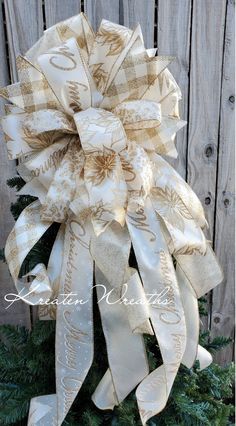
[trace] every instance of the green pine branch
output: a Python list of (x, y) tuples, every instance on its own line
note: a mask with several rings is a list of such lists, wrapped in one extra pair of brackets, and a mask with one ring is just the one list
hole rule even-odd
[(25, 208), (30, 204), (38, 198), (26, 195), (20, 195), (17, 199), (17, 201), (11, 204), (10, 210), (15, 221), (16, 220), (17, 220), (20, 215)]
[(221, 336), (217, 336), (210, 340), (210, 333), (209, 331), (205, 331), (200, 333), (199, 340), (200, 345), (204, 346), (208, 351), (214, 354), (216, 352), (228, 346), (232, 341), (232, 339), (228, 337)]
[[(31, 332), (24, 328), (7, 325), (0, 326), (0, 425), (25, 425), (30, 399), (34, 396), (55, 393), (54, 349), (55, 343), (55, 321), (37, 321)], [(148, 426), (168, 426), (172, 425), (189, 426), (214, 425), (225, 426), (230, 424), (233, 413), (232, 396), (232, 385), (234, 377), (234, 368), (233, 364), (224, 367), (214, 364), (199, 372), (199, 366), (197, 362), (191, 370), (181, 365), (166, 407), (160, 414), (149, 421)], [(91, 401), (91, 396), (108, 365), (104, 339), (102, 332), (98, 310), (95, 303), (95, 357), (93, 365), (63, 425), (64, 426), (117, 426), (141, 426), (134, 391), (130, 394), (126, 400), (112, 411), (108, 410), (104, 412), (97, 409)], [(161, 364), (161, 356), (155, 340), (152, 336), (147, 336), (145, 339), (153, 369)], [(226, 339), (215, 344), (214, 339), (207, 344), (212, 345), (214, 350), (226, 345)]]
[(4, 251), (4, 248), (1, 248), (0, 251), (0, 261), (5, 262), (6, 262)]
[(25, 182), (19, 175), (14, 177), (13, 177), (7, 180), (7, 184), (10, 188), (14, 188), (18, 191), (23, 188), (24, 184), (25, 186)]

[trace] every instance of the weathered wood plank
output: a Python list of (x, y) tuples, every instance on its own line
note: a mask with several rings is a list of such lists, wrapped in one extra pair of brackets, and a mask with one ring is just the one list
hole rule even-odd
[[(224, 30), (226, 6), (226, 0), (215, 0), (215, 7), (212, 8), (212, 0), (199, 0), (193, 2), (192, 17), (191, 49), (190, 68), (190, 90), (189, 113), (188, 145), (187, 176), (188, 182), (199, 197), (204, 207), (209, 226), (205, 233), (208, 239), (213, 240), (214, 236), (215, 199), (218, 144), (222, 68), (223, 54)], [(203, 319), (203, 328), (209, 328), (210, 322), (210, 298), (209, 294), (207, 298), (209, 317)]]
[(115, 0), (85, 0), (84, 5), (84, 10), (94, 29), (95, 31), (98, 28), (102, 19), (106, 19), (111, 21), (114, 22), (119, 23), (120, 15), (120, 8), (119, 1)]
[(15, 63), (16, 57), (20, 54), (24, 54), (38, 39), (42, 34), (43, 30), (43, 26), (42, 5), (41, 0), (4, 0), (5, 10), (6, 10), (7, 32), (10, 55), (10, 64), (12, 81), (17, 81), (17, 73)]
[[(12, 190), (10, 190), (6, 183), (6, 180), (15, 175), (15, 162), (8, 160), (5, 142), (1, 127), (0, 128), (0, 196), (1, 200), (0, 211), (0, 245), (1, 249), (5, 246), (6, 238), (14, 225), (14, 221), (10, 213), (10, 205), (14, 200), (14, 195)], [(29, 308), (24, 302), (17, 302), (8, 309), (7, 310), (8, 303), (4, 301), (4, 296), (8, 293), (16, 291), (7, 266), (4, 262), (0, 262), (0, 324), (17, 324), (29, 326), (30, 324)], [(3, 19), (2, 8), (0, 10), (0, 49), (1, 53), (0, 70), (0, 86), (2, 87), (9, 84), (9, 78), (7, 60), (6, 44)], [(0, 98), (0, 116), (4, 115), (4, 101)]]
[[(7, 36), (9, 48), (9, 54), (11, 77), (12, 82), (18, 81), (17, 80), (16, 57), (20, 54), (24, 54), (39, 38), (43, 32), (43, 25), (42, 0), (4, 0), (6, 15)], [(30, 327), (30, 308), (26, 305), (24, 305), (25, 317), (28, 324)]]
[[(235, 131), (234, 109), (235, 97), (234, 71), (235, 49), (234, 42), (235, 38), (234, 19), (234, 0), (228, 0), (225, 38), (224, 61), (223, 68), (222, 91), (220, 129), (219, 153), (218, 174), (216, 209), (216, 221), (215, 248), (216, 252), (224, 271), (224, 282), (213, 291), (212, 306), (212, 315), (211, 332), (212, 336), (223, 335), (234, 338), (234, 281), (235, 273), (234, 266), (235, 258), (234, 235), (235, 191), (234, 187), (235, 177), (234, 163), (235, 153), (234, 137)], [(216, 361), (222, 364), (233, 360), (233, 345), (224, 349), (216, 355)]]
[(208, 237), (213, 238), (215, 203), (216, 173), (220, 104), (221, 81), (222, 71), (222, 63), (226, 1), (224, 0), (215, 0), (213, 8), (211, 0), (199, 0), (193, 2), (193, 12), (191, 46), (190, 87), (189, 122), (188, 167), (188, 181), (190, 185), (197, 194), (204, 205), (209, 225)]
[(128, 27), (134, 29), (138, 23), (141, 25), (143, 35), (145, 44), (147, 48), (152, 48), (154, 45), (154, 16), (155, 0), (128, 0), (130, 1), (122, 0), (124, 1), (121, 3), (120, 18), (121, 20), (123, 16), (123, 24)]
[(45, 10), (46, 26), (47, 28), (74, 15), (80, 13), (81, 9), (81, 1), (79, 0), (68, 0), (64, 1), (58, 0), (45, 0), (44, 5), (45, 3)]
[[(158, 5), (158, 12), (157, 35), (158, 55), (166, 55), (175, 56), (176, 60), (170, 64), (169, 68), (181, 89), (182, 93), (182, 100), (180, 103), (180, 112), (181, 118), (187, 121), (188, 117), (189, 76), (190, 44), (191, 7), (191, 2), (187, 0), (159, 0)], [(177, 133), (176, 142), (177, 149), (179, 154), (178, 159), (171, 161), (168, 160), (181, 175), (184, 178), (186, 178), (187, 158), (187, 140), (188, 126), (185, 126), (181, 131)]]

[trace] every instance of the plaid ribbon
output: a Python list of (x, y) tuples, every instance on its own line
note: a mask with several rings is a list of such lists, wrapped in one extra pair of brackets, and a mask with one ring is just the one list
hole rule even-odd
[(62, 109), (58, 101), (43, 74), (25, 58), (21, 56), (19, 56), (16, 61), (20, 82), (8, 86), (0, 90), (0, 95), (28, 113), (43, 109)]

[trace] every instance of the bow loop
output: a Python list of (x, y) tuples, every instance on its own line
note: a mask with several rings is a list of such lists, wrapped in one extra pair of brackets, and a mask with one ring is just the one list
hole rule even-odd
[(50, 109), (42, 109), (42, 110), (34, 112), (25, 116), (22, 127), (24, 132), (29, 135), (36, 136), (44, 133), (51, 132), (56, 132), (73, 134), (77, 133), (75, 125), (73, 120), (67, 115), (61, 111)]
[(99, 108), (89, 108), (85, 111), (83, 111), (74, 115), (74, 118), (83, 148), (86, 153), (102, 150), (105, 147), (114, 151), (115, 152), (119, 152), (125, 148), (127, 143), (126, 135), (120, 119), (110, 112)]
[(78, 150), (77, 142), (73, 141), (69, 146), (67, 151), (58, 168), (51, 183), (41, 209), (41, 218), (44, 222), (48, 220), (61, 223), (65, 222), (68, 217), (68, 211), (71, 202), (74, 198), (76, 190), (76, 176), (80, 176), (84, 163), (84, 156), (82, 150)]
[(51, 49), (46, 53), (39, 56), (38, 63), (46, 76), (47, 80), (60, 102), (66, 112), (71, 115), (79, 111), (84, 110), (92, 106), (97, 106), (102, 100), (102, 95), (97, 90), (96, 86), (75, 38), (71, 38), (60, 46)]
[(149, 195), (153, 185), (153, 169), (152, 164), (147, 154), (144, 149), (134, 142), (130, 142), (127, 149), (123, 151), (121, 156), (121, 160), (123, 171), (126, 181), (129, 193), (129, 197), (128, 201), (129, 207), (139, 205), (143, 206), (145, 202), (146, 197)]
[(90, 208), (100, 204), (100, 217), (92, 220), (96, 234), (98, 234), (107, 227), (112, 220), (116, 220), (122, 225), (124, 224), (125, 206), (127, 195), (126, 183), (123, 175), (122, 168), (118, 153), (126, 147), (127, 142), (124, 129), (120, 120), (110, 112), (100, 109), (94, 108), (90, 108), (85, 111), (75, 114), (74, 118), (85, 155), (84, 176), (85, 185), (89, 194), (90, 204)]
[(161, 104), (152, 101), (146, 100), (139, 100), (135, 101), (126, 101), (120, 104), (114, 108), (113, 112), (118, 115), (122, 122), (126, 130), (130, 130), (135, 129), (135, 130), (144, 129), (154, 128), (159, 126), (161, 122)]

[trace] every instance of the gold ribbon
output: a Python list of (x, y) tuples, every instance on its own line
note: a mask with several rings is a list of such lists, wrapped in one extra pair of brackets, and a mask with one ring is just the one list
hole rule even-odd
[[(32, 398), (28, 426), (61, 425), (89, 370), (93, 356), (92, 291), (94, 269), (97, 296), (107, 348), (109, 367), (91, 398), (100, 409), (110, 409), (117, 405), (137, 386), (136, 396), (143, 425), (164, 408), (181, 362), (190, 368), (197, 357), (203, 369), (212, 361), (210, 355), (198, 345), (199, 319), (196, 299), (222, 281), (222, 273), (212, 250), (206, 240), (202, 230), (206, 224), (203, 209), (197, 197), (186, 183), (161, 156), (177, 156), (174, 143), (175, 133), (186, 123), (179, 118), (178, 108), (181, 92), (173, 77), (166, 68), (173, 58), (155, 56), (155, 50), (145, 50), (140, 25), (134, 30), (103, 20), (98, 31), (95, 35), (85, 16), (80, 14), (47, 30), (39, 41), (22, 57), (17, 60), (20, 82), (2, 89), (0, 94), (14, 104), (7, 107), (7, 115), (2, 119), (9, 159), (21, 159), (18, 171), (26, 183), (20, 193), (36, 196), (38, 200), (26, 208), (20, 216), (7, 240), (5, 254), (16, 288), (29, 304), (39, 304), (40, 319), (56, 319), (56, 394)], [(54, 221), (61, 225), (53, 247), (47, 269), (40, 263), (27, 274), (27, 279), (19, 277), (21, 265), (29, 252)], [(162, 354), (163, 364), (150, 374), (143, 339), (143, 333), (155, 334)], [(131, 243), (135, 251), (139, 272), (128, 265)], [(78, 305), (62, 303), (69, 294), (84, 302)], [(47, 302), (55, 298), (60, 302), (56, 310)], [(177, 263), (176, 270), (173, 265), (173, 256)]]

